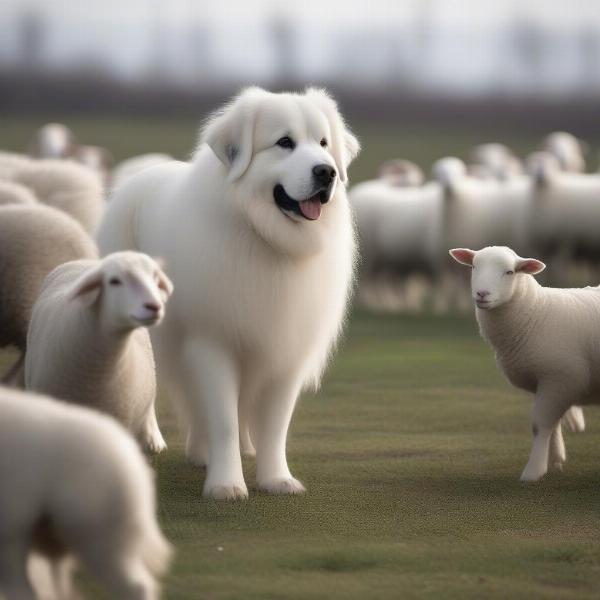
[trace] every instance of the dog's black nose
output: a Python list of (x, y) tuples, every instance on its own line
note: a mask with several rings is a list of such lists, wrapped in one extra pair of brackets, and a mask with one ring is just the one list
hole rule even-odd
[(336, 172), (334, 168), (327, 164), (319, 164), (312, 168), (313, 175), (316, 181), (322, 185), (329, 186), (335, 177), (336, 176)]

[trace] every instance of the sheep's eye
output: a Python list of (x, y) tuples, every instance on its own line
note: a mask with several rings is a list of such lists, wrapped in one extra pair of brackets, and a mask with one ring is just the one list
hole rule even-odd
[(281, 148), (294, 150), (296, 144), (295, 143), (289, 136), (285, 136), (281, 138), (276, 142), (276, 145), (280, 146)]
[(122, 285), (122, 283), (120, 279), (115, 277), (109, 279), (109, 284), (112, 286), (118, 286)]
[(327, 141), (324, 137), (322, 140), (321, 138), (320, 145), (323, 147), (327, 147), (328, 145)]
[(514, 271), (513, 270), (510, 270), (506, 271), (506, 274), (509, 275), (513, 275), (514, 273)]

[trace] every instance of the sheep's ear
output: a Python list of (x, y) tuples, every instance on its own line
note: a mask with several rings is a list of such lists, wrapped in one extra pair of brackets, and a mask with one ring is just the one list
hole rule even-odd
[(213, 115), (206, 124), (201, 135), (201, 143), (207, 144), (225, 166), (229, 168), (228, 181), (233, 182), (242, 176), (249, 166), (253, 155), (253, 143), (256, 114), (257, 98), (267, 93), (259, 88), (251, 88), (246, 90), (231, 103)]
[(167, 297), (169, 297), (173, 294), (174, 287), (171, 281), (163, 271), (159, 270), (157, 273), (158, 287), (163, 291), (164, 291)]
[(77, 300), (86, 306), (93, 304), (97, 299), (102, 288), (103, 274), (102, 269), (98, 268), (90, 271), (81, 276), (74, 284), (68, 296), (68, 300)]
[(543, 271), (547, 267), (544, 263), (536, 259), (530, 258), (525, 259), (521, 259), (517, 262), (516, 269), (517, 272), (521, 272), (533, 275), (535, 275)]
[(470, 249), (464, 248), (457, 248), (449, 250), (449, 254), (459, 263), (468, 266), (472, 266), (473, 262), (476, 252)]
[(325, 90), (312, 88), (306, 89), (306, 95), (314, 99), (319, 107), (323, 110), (329, 122), (332, 138), (330, 145), (330, 150), (336, 164), (341, 183), (347, 183), (347, 169), (350, 164), (356, 157), (360, 150), (360, 144), (358, 140), (348, 128), (339, 112), (336, 102), (331, 98)]

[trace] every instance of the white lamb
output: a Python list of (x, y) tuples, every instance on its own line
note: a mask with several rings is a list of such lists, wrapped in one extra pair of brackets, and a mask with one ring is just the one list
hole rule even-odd
[(51, 160), (31, 160), (11, 170), (6, 179), (24, 186), (31, 190), (40, 202), (54, 207), (65, 212), (78, 221), (89, 233), (94, 234), (104, 211), (104, 192), (101, 180), (98, 175), (86, 167), (69, 161)]
[(423, 172), (419, 166), (412, 162), (404, 159), (392, 159), (385, 162), (380, 166), (378, 174), (380, 179), (384, 179), (391, 185), (401, 187), (417, 187), (423, 185), (425, 178)]
[[(600, 287), (565, 289), (542, 287), (533, 277), (545, 268), (544, 263), (532, 258), (521, 258), (508, 247), (488, 247), (478, 251), (461, 248), (449, 250), (455, 261), (472, 268), (471, 287), (481, 334), (494, 349), (497, 362), (506, 377), (513, 385), (534, 394), (532, 426), (534, 441), (529, 460), (521, 476), (523, 481), (536, 481), (547, 472), (549, 459), (555, 467), (562, 468), (566, 455), (560, 420), (571, 407), (599, 402), (600, 382), (600, 352), (598, 344), (600, 329)], [(569, 416), (583, 428), (583, 419), (580, 409), (576, 408)]]
[(33, 157), (41, 159), (64, 159), (72, 156), (77, 146), (77, 141), (73, 133), (68, 126), (61, 123), (48, 123), (37, 130), (31, 140), (29, 148), (29, 154)]
[(46, 397), (0, 388), (0, 552), (0, 598), (8, 600), (34, 600), (36, 595), (27, 573), (27, 563), (32, 551), (40, 554), (52, 564), (53, 585), (61, 599), (73, 598), (69, 559), (74, 554), (92, 574), (112, 592), (112, 597), (130, 600), (157, 600), (159, 591), (155, 576), (165, 571), (172, 550), (161, 533), (155, 515), (155, 493), (152, 473), (133, 440), (121, 426), (112, 419), (90, 410), (65, 404)]
[(471, 157), (476, 166), (483, 167), (495, 178), (501, 181), (505, 181), (524, 172), (520, 160), (513, 154), (512, 150), (503, 144), (497, 143), (487, 143), (476, 146), (471, 153)]
[(114, 416), (133, 432), (144, 448), (158, 453), (166, 448), (156, 420), (155, 408), (156, 384), (154, 359), (147, 327), (158, 324), (163, 319), (165, 303), (172, 292), (172, 284), (156, 262), (144, 254), (133, 252), (119, 252), (96, 261), (73, 261), (59, 266), (47, 277), (34, 308), (28, 333), (25, 366), (25, 388), (52, 395), (64, 400), (96, 408)]
[(558, 160), (563, 171), (575, 173), (582, 173), (586, 170), (585, 154), (587, 151), (587, 144), (570, 133), (561, 131), (557, 131), (550, 134), (542, 141), (542, 150), (546, 151), (554, 155)]

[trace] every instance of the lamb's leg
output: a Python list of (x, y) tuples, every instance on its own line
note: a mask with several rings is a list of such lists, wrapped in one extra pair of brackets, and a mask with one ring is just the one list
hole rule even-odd
[(562, 431), (561, 422), (559, 421), (552, 433), (550, 441), (550, 464), (557, 469), (562, 471), (564, 463), (566, 462), (566, 450)]
[(144, 449), (149, 452), (154, 453), (159, 453), (167, 449), (167, 446), (162, 435), (157, 421), (155, 405), (153, 402), (146, 416), (141, 435), (141, 442)]
[(533, 442), (529, 460), (521, 475), (521, 481), (537, 481), (547, 472), (551, 437), (565, 409), (564, 405), (552, 389), (547, 389), (545, 394), (542, 389), (536, 394), (533, 405), (533, 416), (532, 420)]
[(35, 595), (27, 575), (28, 546), (25, 541), (5, 540), (0, 540), (0, 547), (2, 550), (0, 553), (0, 598), (5, 598), (8, 600), (35, 600)]
[(563, 417), (563, 421), (567, 424), (572, 432), (577, 433), (581, 433), (585, 431), (585, 420), (583, 410), (580, 406), (571, 406), (565, 413)]
[(270, 384), (256, 400), (252, 429), (256, 443), (257, 457), (257, 483), (260, 490), (274, 494), (296, 494), (303, 493), (305, 489), (302, 483), (293, 477), (289, 470), (286, 455), (286, 445), (287, 433), (297, 397), (299, 392), (299, 385), (293, 380), (286, 380)]
[(193, 340), (184, 345), (184, 355), (186, 366), (187, 389), (194, 389), (196, 394), (188, 399), (193, 432), (195, 418), (202, 420), (205, 416), (208, 433), (209, 457), (206, 480), (203, 491), (204, 496), (217, 499), (230, 499), (245, 498), (248, 494), (243, 475), (240, 448), (238, 411), (239, 391), (239, 376), (235, 365), (228, 353), (209, 341)]

